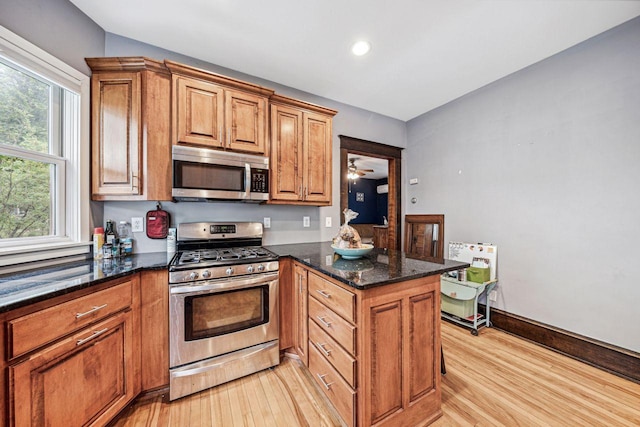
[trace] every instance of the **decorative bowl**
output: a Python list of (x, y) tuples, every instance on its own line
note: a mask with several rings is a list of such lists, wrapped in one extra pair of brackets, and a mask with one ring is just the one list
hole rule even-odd
[(360, 248), (340, 248), (332, 244), (331, 246), (333, 250), (337, 253), (343, 258), (349, 260), (353, 260), (358, 259), (365, 255), (366, 255), (372, 251), (374, 247), (372, 244), (362, 244)]

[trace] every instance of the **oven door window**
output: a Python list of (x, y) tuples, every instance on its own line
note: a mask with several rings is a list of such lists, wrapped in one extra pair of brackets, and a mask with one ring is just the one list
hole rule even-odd
[(244, 289), (185, 297), (185, 340), (190, 341), (217, 336), (239, 331), (261, 325), (269, 322), (269, 285), (265, 285)]
[(234, 191), (245, 192), (245, 168), (243, 167), (214, 164), (179, 161), (174, 161), (174, 188)]

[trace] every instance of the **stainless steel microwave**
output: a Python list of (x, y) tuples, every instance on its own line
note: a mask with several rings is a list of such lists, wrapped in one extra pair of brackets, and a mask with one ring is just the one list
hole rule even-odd
[(269, 161), (268, 157), (217, 150), (173, 145), (172, 153), (173, 175), (172, 196), (176, 201), (197, 201), (228, 200), (248, 202), (259, 202), (268, 200), (269, 194)]

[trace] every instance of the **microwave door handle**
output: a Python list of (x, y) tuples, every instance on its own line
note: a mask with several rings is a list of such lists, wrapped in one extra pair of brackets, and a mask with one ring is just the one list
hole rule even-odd
[(245, 199), (250, 199), (251, 194), (251, 166), (249, 163), (245, 163)]

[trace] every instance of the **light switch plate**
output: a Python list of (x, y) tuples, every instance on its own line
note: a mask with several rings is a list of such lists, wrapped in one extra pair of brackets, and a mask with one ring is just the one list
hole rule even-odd
[(303, 219), (303, 227), (310, 227), (310, 217), (308, 216), (304, 216)]
[(133, 217), (131, 218), (132, 232), (144, 232), (144, 221), (142, 217)]
[(332, 227), (332, 217), (328, 216), (325, 219), (325, 227), (329, 228)]
[(263, 220), (263, 224), (265, 229), (270, 228), (271, 226), (271, 218), (269, 217), (264, 217)]
[(495, 302), (497, 299), (497, 291), (493, 290), (489, 293), (489, 300), (493, 302)]

